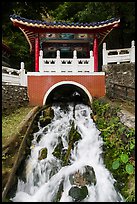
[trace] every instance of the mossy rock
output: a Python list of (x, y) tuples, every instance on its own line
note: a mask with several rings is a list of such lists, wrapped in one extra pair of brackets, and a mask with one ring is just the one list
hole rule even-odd
[(39, 151), (39, 155), (38, 159), (41, 160), (46, 158), (47, 156), (47, 148), (44, 148)]
[(43, 110), (43, 117), (47, 117), (48, 116), (52, 118), (54, 117), (54, 110), (50, 107), (49, 107)]
[(63, 149), (63, 144), (61, 138), (59, 138), (58, 141), (58, 143), (55, 148), (53, 153), (52, 153), (55, 157), (64, 161), (64, 158), (67, 150)]
[(46, 117), (41, 116), (39, 120), (41, 126), (44, 127), (50, 123), (51, 123), (52, 118), (50, 116), (46, 116)]
[[(69, 143), (73, 143), (74, 144), (75, 142), (81, 139), (81, 135), (80, 134), (74, 126), (74, 122), (73, 120), (69, 134)], [(73, 146), (74, 146), (74, 145), (73, 145)]]
[(84, 199), (88, 196), (88, 190), (87, 186), (77, 187), (78, 186), (75, 186), (71, 187), (71, 188), (68, 193), (70, 194), (68, 195), (72, 197), (74, 202), (78, 202), (83, 200)]
[(50, 107), (45, 108), (44, 111), (43, 109), (39, 118), (40, 125), (43, 127), (49, 124), (50, 123), (51, 123), (52, 118), (53, 120), (54, 114), (54, 110)]

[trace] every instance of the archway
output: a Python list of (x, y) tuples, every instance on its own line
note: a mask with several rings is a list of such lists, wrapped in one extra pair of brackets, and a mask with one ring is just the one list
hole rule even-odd
[(62, 81), (55, 84), (50, 88), (49, 89), (46, 93), (43, 100), (43, 105), (58, 101), (59, 102), (73, 102), (71, 101), (81, 102), (90, 105), (92, 102), (92, 97), (88, 90), (82, 85), (76, 82), (72, 81)]

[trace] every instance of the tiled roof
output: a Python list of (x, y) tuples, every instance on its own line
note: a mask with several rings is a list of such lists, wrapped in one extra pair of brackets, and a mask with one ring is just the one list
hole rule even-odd
[(60, 22), (51, 22), (35, 20), (32, 20), (21, 17), (14, 14), (10, 16), (10, 18), (13, 23), (13, 25), (19, 27), (24, 34), (30, 46), (30, 51), (34, 51), (35, 47), (35, 37), (37, 33), (51, 32), (52, 33), (56, 32), (61, 33), (85, 33), (96, 34), (101, 37), (98, 38), (98, 43), (101, 44), (105, 38), (113, 29), (114, 28), (118, 26), (120, 22), (120, 18), (112, 18), (108, 20), (98, 22), (86, 23), (82, 23), (76, 22), (78, 23)]
[(14, 14), (10, 16), (10, 19), (14, 22), (18, 22), (25, 25), (29, 26), (45, 28), (48, 27), (53, 27), (53, 26), (57, 28), (58, 27), (64, 27), (64, 26), (68, 28), (76, 27), (77, 28), (88, 28), (92, 29), (95, 28), (99, 27), (97, 28), (103, 27), (107, 25), (114, 24), (112, 23), (117, 23), (121, 20), (118, 18), (112, 18), (108, 20), (98, 22), (86, 23), (82, 23), (76, 22), (78, 23), (71, 22), (73, 23), (65, 22), (55, 22), (57, 21), (51, 22), (36, 20), (32, 20), (21, 17)]

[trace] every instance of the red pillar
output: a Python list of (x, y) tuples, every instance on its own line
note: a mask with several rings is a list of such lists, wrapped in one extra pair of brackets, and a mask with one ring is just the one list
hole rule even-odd
[(94, 71), (97, 72), (98, 72), (98, 40), (96, 36), (95, 36), (94, 40), (93, 49), (94, 63)]
[(39, 36), (35, 37), (35, 72), (38, 72), (39, 70), (39, 37), (37, 37)]

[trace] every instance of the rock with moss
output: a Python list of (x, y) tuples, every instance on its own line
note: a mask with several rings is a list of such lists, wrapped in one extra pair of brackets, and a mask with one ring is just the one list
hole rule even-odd
[(41, 160), (46, 158), (47, 156), (47, 148), (43, 148), (39, 151), (39, 155), (38, 160)]
[(43, 127), (49, 124), (50, 123), (51, 123), (52, 118), (53, 120), (54, 115), (54, 111), (51, 107), (47, 107), (49, 108), (45, 108), (42, 112), (42, 115), (40, 115), (39, 120), (41, 126)]
[(51, 107), (47, 107), (47, 108), (43, 110), (43, 116), (46, 117), (48, 116), (52, 118), (54, 117), (54, 111)]
[(58, 141), (58, 143), (54, 149), (54, 150), (52, 154), (57, 158), (61, 160), (63, 160), (64, 157), (66, 152), (63, 148), (63, 144), (61, 139), (59, 136)]
[(77, 141), (81, 139), (81, 135), (79, 134), (77, 130), (74, 126), (74, 122), (73, 120), (72, 125), (69, 133), (68, 142), (68, 148), (65, 155), (63, 159), (63, 166), (68, 165), (70, 162), (70, 158), (71, 150), (74, 149), (74, 145), (75, 145)]

